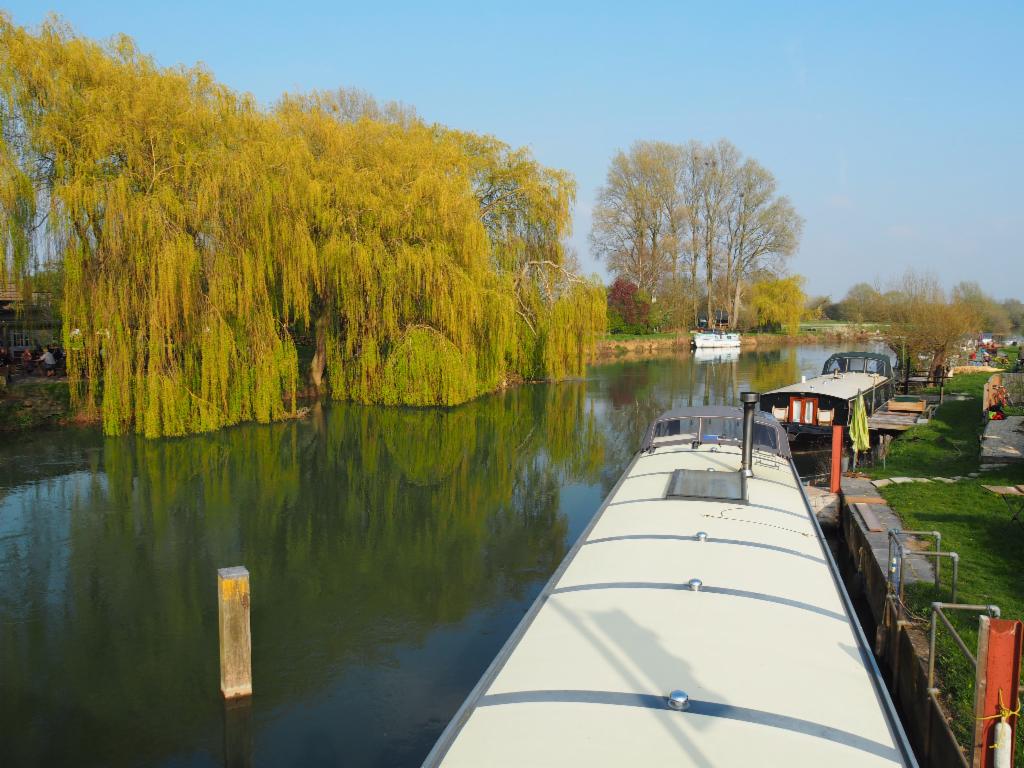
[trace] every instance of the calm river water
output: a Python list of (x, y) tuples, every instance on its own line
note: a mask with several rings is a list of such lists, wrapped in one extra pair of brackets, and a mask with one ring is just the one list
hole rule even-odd
[[(0, 452), (0, 765), (216, 766), (225, 764), (225, 752), (250, 752), (258, 766), (417, 766), (628, 463), (648, 422), (662, 410), (678, 405), (736, 403), (740, 390), (773, 388), (817, 372), (832, 349), (804, 346), (701, 361), (689, 355), (594, 366), (585, 381), (520, 387), (452, 410), (385, 409), (340, 404), (317, 408), (309, 419), (279, 425), (238, 427), (207, 436), (175, 440), (108, 439), (89, 429), (6, 437)], [(216, 569), (242, 563), (251, 571), (254, 689), (251, 709), (225, 713), (219, 694)]]

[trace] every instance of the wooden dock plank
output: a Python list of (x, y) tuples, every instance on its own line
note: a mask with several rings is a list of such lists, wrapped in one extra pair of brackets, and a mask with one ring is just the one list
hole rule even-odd
[(920, 413), (897, 410), (889, 410), (894, 401), (889, 401), (868, 417), (869, 430), (904, 431), (915, 425)]

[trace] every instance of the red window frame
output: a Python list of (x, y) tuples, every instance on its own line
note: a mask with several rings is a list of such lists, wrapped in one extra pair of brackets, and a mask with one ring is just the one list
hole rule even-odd
[[(789, 411), (789, 418), (792, 423), (797, 423), (813, 425), (817, 423), (817, 417), (819, 406), (817, 397), (809, 397), (793, 396), (790, 398)], [(808, 405), (810, 408), (809, 419), (808, 416)]]

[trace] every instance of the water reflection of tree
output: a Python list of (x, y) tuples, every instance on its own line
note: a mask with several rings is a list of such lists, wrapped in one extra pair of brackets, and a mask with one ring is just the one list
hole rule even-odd
[(763, 392), (793, 383), (800, 379), (800, 368), (797, 353), (797, 348), (792, 346), (779, 349), (760, 351), (743, 356), (745, 374), (748, 378), (751, 391)]
[[(604, 420), (606, 460), (603, 481), (606, 490), (611, 488), (638, 447), (646, 427), (664, 411), (677, 407), (727, 403), (735, 400), (736, 380), (736, 363), (731, 361), (701, 363), (688, 354), (641, 361), (625, 365), (601, 366), (597, 380), (598, 386), (608, 387), (605, 399), (611, 402)], [(614, 393), (630, 393), (634, 395), (615, 397)], [(642, 382), (642, 390), (635, 390), (636, 382)]]
[[(220, 749), (214, 574), (216, 567), (244, 563), (253, 572), (256, 714), (321, 692), (329, 681), (365, 663), (393, 664), (396, 648), (423, 643), (432, 629), (531, 595), (564, 556), (568, 523), (560, 511), (562, 488), (569, 483), (613, 485), (636, 450), (646, 425), (663, 411), (678, 406), (734, 402), (739, 389), (769, 389), (799, 379), (796, 350), (775, 350), (707, 364), (682, 356), (595, 368), (586, 383), (521, 387), (450, 410), (379, 409), (340, 404), (317, 410), (304, 422), (234, 428), (214, 434), (170, 441), (111, 440), (78, 446), (83, 437), (62, 435), (68, 455), (50, 437), (34, 449), (30, 438), (12, 477), (0, 514), (0, 722), (6, 723), (5, 764), (144, 763), (188, 749)], [(12, 517), (23, 525), (7, 537)]]
[(341, 404), (317, 411), (308, 422), (244, 427), (176, 441), (106, 440), (102, 470), (52, 480), (50, 487), (20, 498), (28, 514), (42, 515), (55, 502), (70, 510), (66, 538), (52, 534), (28, 546), (43, 549), (0, 560), (5, 595), (29, 603), (25, 622), (0, 622), (0, 666), (4, 671), (0, 715), (8, 725), (32, 721), (39, 727), (17, 729), (8, 753), (19, 763), (143, 762), (219, 736), (214, 569), (243, 562), (252, 572), (254, 661), (258, 707), (270, 707), (318, 690), (352, 664), (388, 663), (394, 644), (420, 644), (436, 626), (459, 621), (475, 610), (530, 596), (564, 556), (568, 523), (558, 511), (564, 482), (595, 482), (604, 464), (603, 438), (582, 383), (518, 389), (449, 411), (369, 408)]

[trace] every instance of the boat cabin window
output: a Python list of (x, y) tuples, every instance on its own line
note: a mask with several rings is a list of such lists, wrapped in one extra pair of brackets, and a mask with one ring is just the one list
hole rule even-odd
[[(659, 421), (655, 426), (653, 438), (675, 437), (681, 441), (698, 441), (702, 443), (726, 443), (741, 444), (743, 430), (742, 419), (737, 417), (684, 417)], [(754, 421), (754, 446), (777, 453), (779, 447), (777, 433), (773, 427)]]
[(698, 439), (700, 432), (700, 418), (679, 418), (666, 420), (657, 423), (655, 430), (654, 437), (679, 437), (682, 439), (694, 440)]
[(888, 377), (891, 373), (890, 364), (886, 358), (872, 354), (856, 355), (848, 355), (843, 354), (832, 356), (825, 364), (822, 371), (823, 375), (843, 374), (848, 372), (876, 374)]
[(714, 417), (703, 419), (701, 440), (704, 442), (742, 442), (742, 420), (735, 418)]
[(779, 448), (776, 430), (766, 425), (755, 423), (754, 428), (754, 446), (769, 449), (775, 453)]

